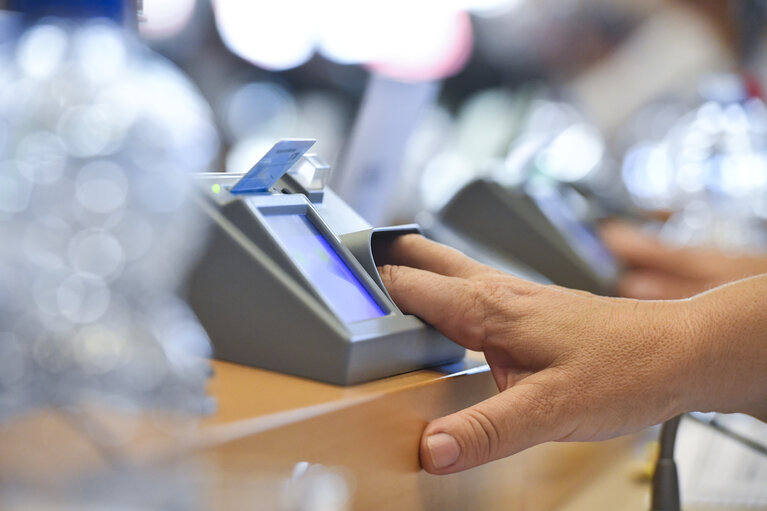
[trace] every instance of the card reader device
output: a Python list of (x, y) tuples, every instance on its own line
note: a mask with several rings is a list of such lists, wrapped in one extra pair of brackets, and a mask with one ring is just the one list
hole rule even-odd
[(422, 368), (458, 361), (466, 351), (417, 318), (401, 312), (388, 295), (377, 272), (372, 246), (420, 229), (415, 225), (374, 229), (324, 185), (329, 169), (315, 155), (303, 155), (310, 145), (305, 139), (280, 141), (248, 174), (212, 173), (197, 175), (199, 205), (214, 222), (210, 242), (187, 281), (187, 299), (211, 338), (217, 358), (342, 385), (352, 384)]
[(490, 179), (476, 179), (463, 186), (440, 211), (438, 217), (440, 224), (497, 254), (503, 254), (531, 268), (555, 284), (602, 294), (612, 294), (619, 272), (619, 264), (597, 236), (573, 214), (560, 191), (554, 187), (526, 186), (508, 187)]

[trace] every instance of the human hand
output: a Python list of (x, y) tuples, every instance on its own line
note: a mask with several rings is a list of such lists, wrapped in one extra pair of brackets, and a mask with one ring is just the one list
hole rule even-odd
[(404, 312), (415, 314), (464, 347), (484, 353), (500, 393), (465, 410), (431, 421), (424, 430), (420, 445), (421, 464), (428, 471), (439, 475), (456, 472), (510, 455), (545, 441), (580, 441), (604, 439), (639, 430), (679, 414), (690, 406), (685, 389), (693, 373), (679, 368), (698, 368), (696, 348), (691, 342), (690, 302), (650, 302), (594, 296), (588, 293), (527, 282), (478, 263), (449, 248), (413, 234), (398, 238), (382, 259), (386, 264), (378, 269), (391, 296)]
[(674, 247), (663, 243), (656, 237), (645, 233), (635, 226), (620, 221), (611, 221), (601, 226), (600, 231), (601, 236), (607, 246), (628, 268), (618, 283), (618, 293), (622, 296), (643, 299), (672, 299), (689, 297), (722, 284), (753, 275), (767, 273), (767, 254), (730, 254), (710, 248), (690, 247)]

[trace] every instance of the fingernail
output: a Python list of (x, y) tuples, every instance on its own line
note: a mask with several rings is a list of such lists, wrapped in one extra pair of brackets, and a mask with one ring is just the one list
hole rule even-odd
[(460, 455), (460, 447), (454, 437), (446, 433), (438, 433), (428, 437), (426, 443), (431, 457), (432, 463), (435, 469), (440, 469), (445, 468), (455, 463), (458, 459)]

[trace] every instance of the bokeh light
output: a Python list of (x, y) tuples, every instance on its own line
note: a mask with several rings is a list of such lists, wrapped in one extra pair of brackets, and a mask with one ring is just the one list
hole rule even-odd
[(637, 143), (628, 150), (622, 166), (622, 179), (635, 204), (644, 209), (669, 211), (671, 215), (661, 232), (664, 237), (677, 243), (714, 245), (727, 250), (750, 250), (767, 246), (767, 237), (760, 222), (764, 217), (764, 198), (767, 193), (767, 117), (764, 103), (758, 98), (745, 98), (738, 96), (736, 100), (704, 101), (696, 108), (683, 115), (658, 139)]
[(708, 101), (680, 119), (659, 142), (641, 143), (630, 149), (624, 161), (622, 173), (625, 184), (637, 204), (648, 209), (680, 209), (690, 202), (710, 198), (718, 209), (733, 211), (744, 206), (753, 214), (761, 203), (759, 198), (767, 189), (767, 123), (764, 105), (760, 100), (754, 99), (743, 103), (721, 103)]
[(185, 28), (192, 18), (196, 4), (196, 0), (142, 0), (142, 6), (143, 20), (138, 27), (141, 35), (149, 39), (161, 39), (170, 38), (178, 34)]
[(132, 410), (161, 410), (200, 413), (210, 406), (204, 388), (209, 372), (210, 341), (191, 312), (175, 295), (193, 255), (205, 238), (205, 222), (190, 198), (190, 172), (208, 170), (219, 146), (209, 107), (190, 83), (172, 64), (138, 47), (118, 28), (103, 21), (76, 26), (45, 22), (24, 32), (16, 45), (5, 45), (0, 53), (0, 124), (3, 128), (0, 149), (0, 238), (16, 242), (0, 245), (0, 351), (4, 375), (0, 380), (0, 422), (33, 407), (77, 407), (94, 400)]
[(236, 0), (214, 0), (217, 27), (225, 44), (235, 54), (265, 69), (282, 70), (298, 66), (306, 62), (318, 51), (327, 58), (343, 64), (367, 64), (375, 71), (397, 78), (414, 80), (445, 78), (461, 69), (471, 53), (473, 36), (467, 12), (474, 10), (487, 14), (516, 6), (520, 0), (456, 0), (445, 2), (434, 0), (415, 2), (396, 0), (385, 2), (359, 2), (352, 0), (286, 0), (282, 2), (240, 2)]
[(265, 1), (245, 2), (238, 0), (213, 0), (217, 27), (224, 43), (235, 54), (265, 69), (272, 70), (282, 70), (298, 66), (309, 60), (313, 54), (318, 31), (321, 21), (318, 10), (320, 2), (308, 0), (286, 0), (278, 2)]
[(582, 123), (577, 123), (566, 128), (553, 139), (536, 157), (537, 163), (542, 172), (559, 181), (568, 182), (574, 182), (584, 179), (598, 167), (602, 161), (605, 149), (601, 134), (592, 126)]
[(326, 91), (309, 91), (295, 94), (276, 82), (258, 81), (236, 85), (225, 92), (219, 102), (219, 116), (222, 127), (230, 145), (226, 157), (224, 169), (230, 172), (245, 172), (266, 153), (276, 139), (288, 137), (299, 138), (315, 138), (319, 132), (322, 136), (311, 150), (326, 161), (333, 162), (340, 150), (347, 132), (350, 114), (350, 107), (347, 101), (338, 94)]

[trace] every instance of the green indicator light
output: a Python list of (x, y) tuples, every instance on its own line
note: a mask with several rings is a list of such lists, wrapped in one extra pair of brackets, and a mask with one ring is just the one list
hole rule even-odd
[(218, 194), (220, 193), (222, 188), (220, 184), (216, 183), (211, 186), (211, 189), (214, 194)]

